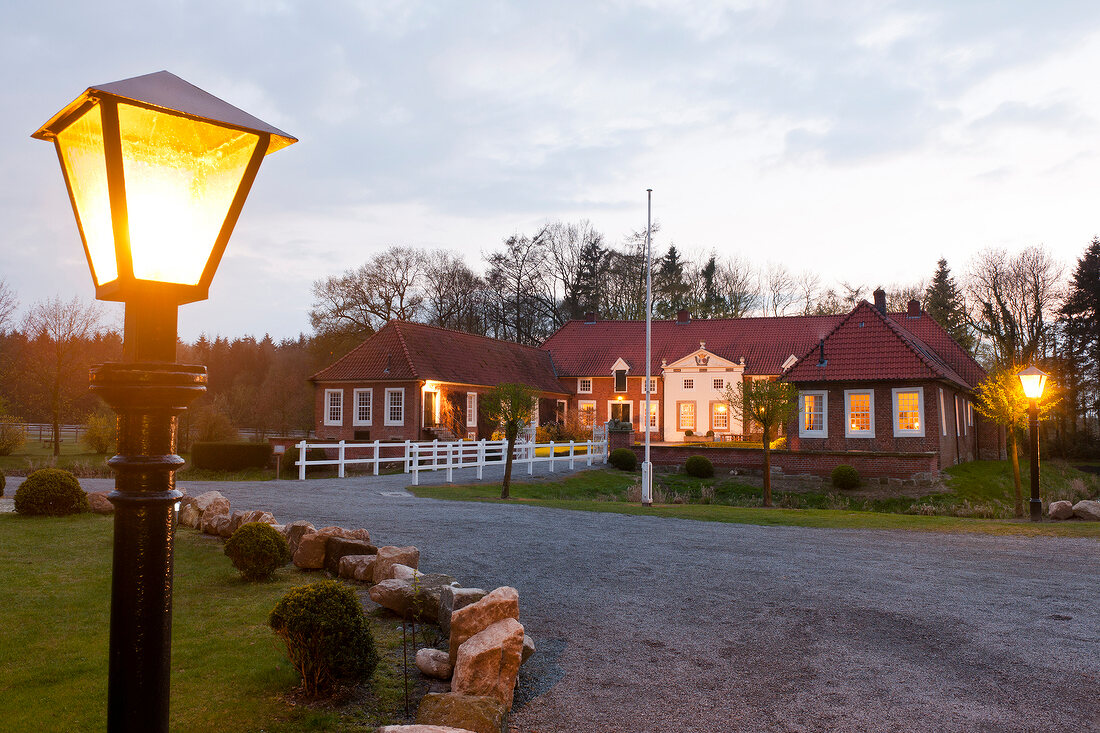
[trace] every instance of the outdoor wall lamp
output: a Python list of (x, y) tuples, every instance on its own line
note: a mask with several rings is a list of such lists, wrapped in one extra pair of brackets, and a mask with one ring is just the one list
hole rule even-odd
[(1038, 418), (1038, 401), (1042, 396), (1049, 375), (1032, 365), (1017, 372), (1017, 376), (1020, 381), (1025, 395), (1029, 400), (1029, 420), (1031, 459), (1030, 463), (1031, 495), (1029, 502), (1030, 515), (1031, 521), (1041, 521), (1042, 507), (1039, 491), (1039, 472), (1040, 468)]
[(174, 509), (181, 495), (175, 488), (174, 473), (184, 462), (176, 453), (177, 417), (207, 386), (206, 366), (176, 364), (177, 306), (204, 299), (264, 155), (296, 142), (296, 139), (165, 71), (88, 88), (31, 136), (55, 144), (98, 299), (125, 302), (123, 362), (101, 365), (91, 369), (91, 386), (118, 414), (118, 453), (107, 462), (116, 473), (116, 489), (109, 496), (115, 507), (108, 696), (109, 731), (168, 731)]

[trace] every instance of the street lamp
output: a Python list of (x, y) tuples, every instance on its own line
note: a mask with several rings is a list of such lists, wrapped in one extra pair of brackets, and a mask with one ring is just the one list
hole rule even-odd
[(100, 365), (91, 369), (91, 387), (118, 413), (118, 453), (107, 462), (116, 473), (116, 487), (109, 497), (115, 506), (108, 696), (109, 731), (168, 731), (174, 508), (182, 493), (176, 491), (174, 473), (184, 462), (176, 453), (177, 419), (190, 402), (206, 389), (206, 366), (176, 364), (177, 306), (204, 299), (264, 155), (293, 143), (296, 139), (167, 72), (163, 71), (87, 89), (31, 136), (55, 144), (98, 298), (125, 302), (123, 362)]
[(1025, 395), (1029, 400), (1029, 419), (1031, 462), (1030, 461), (1031, 495), (1029, 503), (1031, 521), (1041, 521), (1042, 508), (1039, 491), (1039, 463), (1038, 400), (1041, 398), (1049, 375), (1032, 365), (1020, 370), (1017, 374), (1020, 381)]

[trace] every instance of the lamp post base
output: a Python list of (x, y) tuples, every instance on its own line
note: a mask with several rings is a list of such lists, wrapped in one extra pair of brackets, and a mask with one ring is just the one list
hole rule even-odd
[(1030, 519), (1036, 522), (1041, 521), (1042, 517), (1042, 503), (1040, 499), (1029, 499)]

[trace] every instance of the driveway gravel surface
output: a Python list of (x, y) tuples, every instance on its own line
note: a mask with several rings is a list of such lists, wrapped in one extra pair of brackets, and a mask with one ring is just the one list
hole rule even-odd
[(420, 500), (402, 491), (407, 476), (278, 482), (181, 484), (193, 495), (215, 487), (238, 508), (267, 508), (279, 519), (368, 527), (376, 544), (418, 545), (423, 569), (450, 573), (466, 586), (515, 586), (520, 592), (522, 621), (540, 650), (524, 669), (512, 729), (530, 733), (694, 731), (1100, 731), (1100, 601), (1100, 544), (1094, 540), (754, 526), (492, 504)]

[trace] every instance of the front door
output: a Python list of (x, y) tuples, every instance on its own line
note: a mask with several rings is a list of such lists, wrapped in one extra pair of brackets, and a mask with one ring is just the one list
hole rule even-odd
[(617, 402), (613, 402), (611, 406), (611, 419), (618, 420), (624, 422), (632, 422), (631, 417), (631, 403)]
[(424, 419), (423, 424), (425, 428), (436, 427), (436, 409), (438, 393), (434, 392), (424, 392)]

